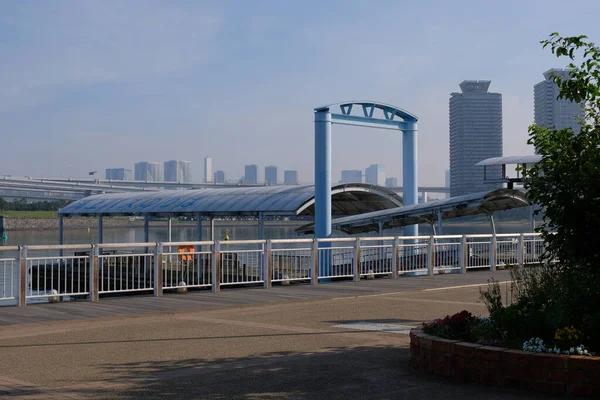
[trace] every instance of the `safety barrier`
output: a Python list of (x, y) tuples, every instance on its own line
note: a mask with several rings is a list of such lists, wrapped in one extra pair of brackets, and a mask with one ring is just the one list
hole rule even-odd
[(0, 247), (0, 305), (17, 304), (21, 306), (34, 301), (57, 301), (87, 299), (98, 301), (100, 296), (151, 291), (156, 297), (173, 290), (184, 292), (192, 288), (204, 288), (219, 291), (222, 286), (241, 286), (256, 285), (267, 287), (277, 284), (287, 285), (297, 281), (315, 284), (333, 279), (370, 279), (381, 275), (396, 278), (403, 275), (431, 275), (445, 273), (462, 273), (479, 268), (494, 270), (511, 265), (525, 265), (539, 263), (546, 246), (539, 234), (498, 234), (494, 235), (462, 235), (399, 237), (352, 237), (340, 238), (150, 243), (115, 243), (71, 245)]

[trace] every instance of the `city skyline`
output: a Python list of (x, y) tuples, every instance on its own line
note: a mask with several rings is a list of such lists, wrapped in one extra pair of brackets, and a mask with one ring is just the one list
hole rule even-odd
[[(552, 31), (600, 37), (600, 30), (594, 17), (600, 10), (600, 4), (584, 0), (574, 10), (557, 1), (531, 2), (506, 1), (496, 6), (468, 0), (463, 8), (437, 0), (406, 7), (391, 1), (373, 7), (363, 2), (309, 2), (285, 6), (273, 1), (254, 6), (224, 2), (212, 6), (184, 0), (176, 4), (136, 2), (117, 3), (70, 2), (57, 0), (50, 5), (21, 2), (12, 5), (0, 4), (0, 33), (6, 40), (0, 109), (11, 150), (0, 162), (0, 173), (9, 175), (85, 177), (87, 172), (125, 164), (131, 159), (184, 159), (192, 161), (192, 177), (203, 177), (202, 158), (210, 154), (231, 179), (239, 179), (246, 163), (267, 162), (298, 171), (304, 182), (313, 181), (313, 108), (319, 105), (363, 97), (396, 105), (419, 116), (419, 185), (442, 185), (449, 160), (447, 96), (461, 80), (483, 78), (493, 80), (495, 91), (503, 94), (504, 154), (534, 154), (526, 143), (528, 125), (533, 122), (532, 86), (540, 81), (540, 72), (564, 67), (538, 43)], [(368, 164), (375, 156), (386, 168), (388, 175), (402, 177), (401, 136), (384, 130), (365, 132), (353, 127), (340, 127), (333, 136), (332, 168), (337, 171)], [(403, 42), (402, 52), (386, 52), (400, 37)], [(333, 38), (349, 35), (355, 39), (341, 43)], [(335, 24), (324, 16), (336, 12)], [(313, 13), (316, 4), (323, 9), (322, 15)], [(396, 23), (398, 14), (404, 17), (402, 27)], [(408, 29), (416, 39), (403, 38)], [(456, 20), (468, 20), (469, 24), (457, 24)]]

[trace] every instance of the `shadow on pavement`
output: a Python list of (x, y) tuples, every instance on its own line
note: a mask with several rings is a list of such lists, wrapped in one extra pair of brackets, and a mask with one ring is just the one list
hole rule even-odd
[(86, 395), (90, 398), (98, 400), (111, 399), (224, 399), (321, 399), (325, 400), (382, 399), (480, 399), (493, 400), (508, 399), (553, 398), (525, 392), (511, 391), (456, 382), (415, 372), (408, 364), (409, 349), (386, 346), (332, 348), (316, 353), (272, 353), (253, 358), (206, 360), (200, 358), (174, 361), (135, 363), (102, 366), (113, 371), (117, 370), (123, 379), (131, 379), (136, 382), (127, 389), (110, 390)]

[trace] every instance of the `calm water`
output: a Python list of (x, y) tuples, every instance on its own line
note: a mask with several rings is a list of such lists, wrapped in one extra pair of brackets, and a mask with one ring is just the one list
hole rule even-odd
[[(58, 230), (44, 230), (32, 231), (8, 231), (8, 240), (4, 242), (0, 241), (0, 245), (35, 245), (58, 244)], [(104, 228), (104, 243), (143, 242), (144, 238), (143, 227), (137, 228)], [(258, 238), (258, 227), (250, 225), (240, 225), (236, 226), (215, 226), (215, 240), (222, 240), (227, 232), (230, 240), (246, 240)], [(443, 227), (443, 234), (488, 234), (492, 232), (489, 222), (484, 221), (464, 223), (446, 223)], [(98, 243), (97, 230), (93, 227), (89, 233), (86, 229), (65, 230), (64, 239), (64, 244)], [(298, 236), (295, 231), (301, 224), (286, 226), (265, 226), (265, 236), (268, 239), (303, 238), (311, 236)], [(182, 225), (172, 224), (172, 241), (196, 241), (195, 225)], [(520, 222), (513, 221), (509, 222), (496, 222), (497, 233), (510, 233), (531, 232), (530, 224), (525, 221)], [(149, 242), (168, 242), (168, 231), (165, 223), (164, 227), (155, 225), (150, 227)], [(427, 225), (419, 225), (419, 234), (428, 235), (432, 233), (431, 227)], [(403, 234), (401, 229), (385, 230), (385, 235), (393, 236)], [(203, 229), (203, 240), (210, 240), (210, 228), (205, 225)], [(342, 233), (337, 233), (333, 236), (347, 236)], [(376, 236), (372, 232), (369, 236)]]

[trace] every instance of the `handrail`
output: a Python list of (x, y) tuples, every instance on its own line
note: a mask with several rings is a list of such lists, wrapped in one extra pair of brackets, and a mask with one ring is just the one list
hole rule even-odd
[(19, 246), (0, 246), (0, 252), (3, 251), (19, 251)]
[(27, 246), (27, 249), (31, 251), (34, 250), (62, 250), (83, 249), (92, 249), (93, 245), (91, 244), (70, 244), (64, 245), (33, 245)]
[(122, 248), (141, 247), (146, 247), (153, 248), (158, 246), (157, 242), (141, 242), (137, 243), (106, 243), (98, 244), (98, 248), (103, 249), (118, 249)]

